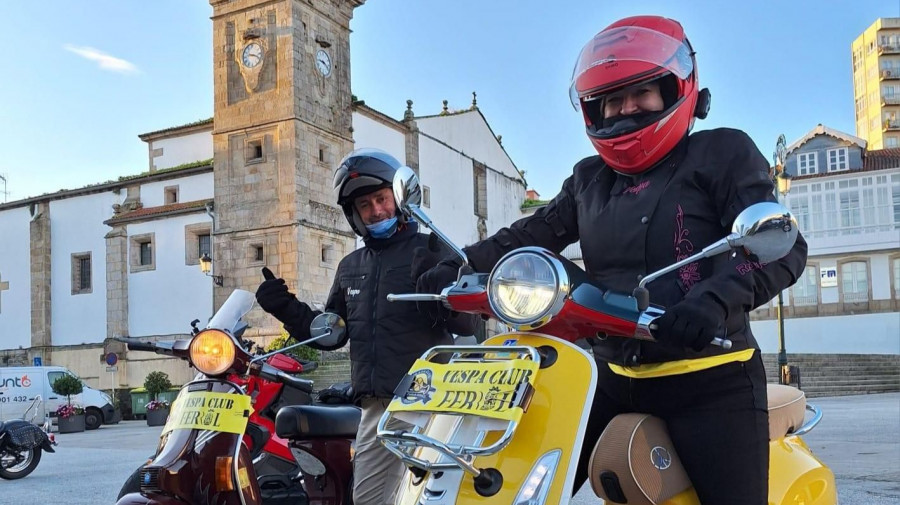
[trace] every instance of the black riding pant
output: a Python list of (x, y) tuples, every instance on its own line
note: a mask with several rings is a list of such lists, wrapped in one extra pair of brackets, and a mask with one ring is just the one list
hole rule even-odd
[(597, 440), (611, 419), (621, 413), (638, 412), (651, 414), (664, 420), (677, 453), (703, 505), (766, 505), (768, 489), (768, 422), (765, 373), (761, 357), (758, 352), (747, 362), (735, 362), (692, 373), (655, 378), (634, 379), (614, 374), (606, 363), (598, 362), (598, 384), (575, 480), (575, 491), (579, 489), (587, 477), (587, 465)]

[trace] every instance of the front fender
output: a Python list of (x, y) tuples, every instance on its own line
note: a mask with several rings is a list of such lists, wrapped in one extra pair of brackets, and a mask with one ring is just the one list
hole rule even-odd
[(117, 501), (115, 505), (184, 505), (184, 503), (172, 497), (157, 495), (152, 495), (148, 496), (138, 493), (131, 493), (124, 496)]

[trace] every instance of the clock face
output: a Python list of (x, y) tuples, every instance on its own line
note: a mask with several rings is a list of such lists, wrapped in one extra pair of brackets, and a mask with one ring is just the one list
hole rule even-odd
[(244, 66), (248, 68), (253, 68), (263, 61), (263, 51), (261, 45), (255, 42), (251, 42), (245, 46), (242, 52), (241, 60)]
[(319, 49), (316, 54), (315, 62), (317, 70), (324, 76), (329, 76), (331, 72), (332, 66), (331, 58), (325, 50)]

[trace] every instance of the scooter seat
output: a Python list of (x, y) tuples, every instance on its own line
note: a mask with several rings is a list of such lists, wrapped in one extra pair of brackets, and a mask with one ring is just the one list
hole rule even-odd
[(277, 413), (275, 423), (275, 431), (278, 436), (287, 439), (294, 440), (324, 438), (355, 438), (359, 426), (361, 415), (361, 410), (354, 406), (295, 405), (283, 407)]
[(767, 384), (768, 409), (769, 417), (769, 439), (773, 440), (785, 437), (802, 426), (804, 421), (806, 405), (805, 393), (794, 387), (777, 384)]

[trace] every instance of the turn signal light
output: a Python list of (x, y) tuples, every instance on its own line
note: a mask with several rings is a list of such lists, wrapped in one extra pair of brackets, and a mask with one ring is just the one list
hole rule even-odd
[(215, 471), (215, 483), (217, 491), (230, 491), (234, 490), (232, 468), (233, 470), (233, 458), (229, 456), (221, 456), (216, 458)]

